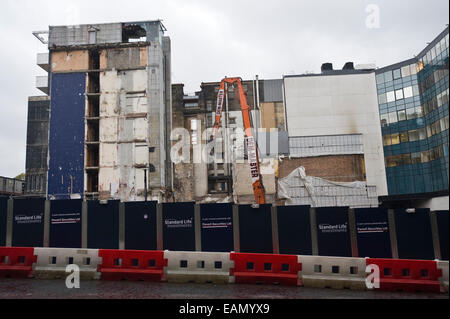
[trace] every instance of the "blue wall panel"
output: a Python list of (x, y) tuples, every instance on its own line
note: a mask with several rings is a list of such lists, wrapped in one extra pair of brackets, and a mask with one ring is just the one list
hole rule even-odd
[(201, 227), (201, 235), (202, 251), (209, 252), (229, 252), (234, 250), (233, 227), (233, 204), (229, 203), (224, 204), (204, 204), (200, 205)]
[(437, 220), (440, 246), (441, 254), (441, 259), (444, 260), (449, 260), (449, 211), (438, 211), (436, 212)]
[(310, 206), (279, 206), (277, 209), (278, 232), (280, 253), (283, 254), (308, 255), (312, 255), (311, 227), (310, 220)]
[(5, 246), (6, 240), (6, 234), (7, 216), (7, 205), (8, 199), (4, 197), (0, 197), (0, 247)]
[(251, 205), (239, 205), (239, 225), (240, 247), (240, 252), (245, 253), (273, 253), (272, 234), (271, 209), (272, 205), (265, 204), (267, 205), (262, 205), (257, 209), (252, 208)]
[(157, 206), (157, 202), (127, 202), (125, 205), (125, 249), (136, 250), (157, 250), (157, 227), (156, 222)]
[(181, 251), (195, 251), (195, 239), (194, 202), (189, 202), (185, 203), (163, 203), (163, 246), (164, 250)]
[(110, 201), (106, 204), (101, 204), (97, 201), (88, 201), (88, 209), (87, 242), (88, 248), (95, 249), (119, 249), (119, 205), (120, 201)]
[(320, 256), (352, 257), (348, 216), (348, 207), (325, 207), (323, 208), (316, 208), (316, 213), (317, 233), (319, 253)]
[(82, 200), (53, 200), (50, 205), (50, 242), (49, 246), (55, 248), (80, 248), (82, 245), (82, 234), (81, 236), (82, 228)]
[(392, 254), (390, 237), (388, 215), (388, 210), (384, 208), (363, 208), (361, 209), (355, 209), (356, 228), (357, 236), (357, 241), (359, 257), (384, 258), (392, 258)]
[(16, 199), (14, 202), (13, 223), (12, 246), (15, 247), (43, 247), (44, 221), (45, 199)]
[(84, 153), (85, 131), (84, 119), (85, 115), (85, 95), (86, 75), (83, 73), (71, 73), (69, 74), (52, 74), (51, 85), (51, 106), (50, 125), (49, 150), (48, 194), (52, 196), (56, 199), (69, 199), (71, 193), (76, 194), (83, 194), (84, 190)]
[(414, 213), (407, 213), (405, 209), (395, 209), (395, 222), (397, 238), (399, 257), (401, 259), (418, 259), (431, 260), (435, 258), (432, 237), (432, 233), (429, 213), (429, 209), (416, 209)]

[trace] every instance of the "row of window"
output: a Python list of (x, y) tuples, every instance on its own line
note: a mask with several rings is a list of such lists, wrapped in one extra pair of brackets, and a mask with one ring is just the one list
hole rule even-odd
[(394, 167), (406, 165), (425, 163), (433, 161), (448, 155), (448, 145), (444, 144), (427, 151), (396, 155), (392, 156), (387, 156), (385, 160), (386, 167)]
[(415, 85), (396, 90), (390, 91), (386, 93), (380, 94), (378, 98), (379, 100), (379, 104), (383, 104), (393, 102), (399, 100), (406, 99), (414, 96), (418, 96), (420, 94), (419, 91), (419, 86)]
[(426, 77), (425, 79), (419, 82), (419, 87), (421, 93), (425, 92), (434, 85), (438, 83), (443, 79), (449, 75), (449, 69), (448, 71), (449, 64), (448, 59), (446, 63), (446, 64), (441, 67), (441, 68), (437, 69)]
[(395, 70), (390, 70), (386, 72), (377, 75), (376, 78), (376, 83), (379, 84), (390, 82), (394, 80), (407, 77), (412, 75), (416, 75), (419, 71), (419, 66), (415, 63), (414, 63)]
[(448, 87), (447, 89), (433, 97), (433, 98), (425, 102), (424, 101), (423, 107), (424, 115), (430, 113), (434, 110), (437, 109), (443, 105), (447, 103), (448, 103), (450, 94), (449, 89)]
[(384, 146), (394, 145), (406, 142), (412, 142), (425, 139), (440, 133), (446, 130), (448, 130), (449, 126), (449, 115), (423, 128), (397, 133), (389, 134), (383, 136), (383, 142)]
[(448, 33), (445, 37), (432, 48), (428, 51), (426, 52), (422, 58), (420, 58), (419, 63), (422, 67), (422, 68), (429, 64), (434, 60), (443, 52), (447, 49), (449, 48), (449, 37)]
[(402, 121), (414, 119), (422, 117), (427, 114), (428, 114), (449, 102), (449, 89), (447, 89), (431, 99), (425, 102), (423, 106), (418, 106), (402, 110), (394, 111), (380, 115), (381, 125), (383, 127)]

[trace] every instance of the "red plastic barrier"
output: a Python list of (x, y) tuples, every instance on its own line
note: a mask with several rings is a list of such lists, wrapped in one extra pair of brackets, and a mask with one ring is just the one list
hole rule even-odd
[(37, 261), (37, 256), (34, 255), (34, 248), (5, 247), (0, 247), (0, 277), (13, 278), (32, 278), (32, 268), (33, 264)]
[(367, 258), (366, 261), (366, 265), (370, 265), (373, 264), (378, 265), (380, 273), (380, 290), (391, 291), (420, 292), (440, 292), (440, 284), (438, 278), (442, 276), (442, 270), (437, 268), (437, 261), (419, 260), (380, 259)]
[(167, 259), (164, 259), (164, 251), (143, 251), (121, 250), (99, 250), (99, 255), (102, 259), (102, 264), (98, 265), (98, 270), (101, 274), (101, 280), (112, 280), (114, 281), (125, 280), (138, 281), (136, 280), (149, 281), (165, 281), (166, 277), (164, 274), (164, 267), (167, 266)]
[(292, 255), (257, 254), (242, 253), (230, 253), (230, 259), (234, 261), (234, 267), (230, 271), (230, 275), (235, 277), (235, 283), (250, 284), (260, 283), (269, 284), (278, 284), (296, 286), (301, 286), (301, 280), (299, 277), (298, 272), (302, 270), (302, 265), (298, 261), (298, 256)]

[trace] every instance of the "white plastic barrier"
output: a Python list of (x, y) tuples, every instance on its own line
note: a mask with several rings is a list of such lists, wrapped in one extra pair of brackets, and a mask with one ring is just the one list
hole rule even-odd
[(303, 286), (307, 287), (324, 288), (366, 290), (366, 262), (364, 258), (329, 257), (311, 256), (299, 256), (299, 262), (302, 263), (302, 271), (300, 272)]
[(448, 292), (449, 282), (449, 261), (437, 261), (437, 268), (441, 269), (442, 271), (442, 277), (438, 279), (442, 287), (444, 288), (445, 292)]
[(102, 258), (98, 257), (99, 249), (78, 249), (56, 248), (35, 248), (34, 252), (37, 257), (37, 261), (33, 266), (33, 270), (36, 278), (45, 279), (62, 279), (67, 277), (70, 274), (65, 272), (68, 265), (77, 265), (80, 270), (80, 278), (87, 280), (100, 279), (100, 274), (97, 270), (97, 266), (101, 264)]
[(232, 280), (230, 276), (230, 269), (234, 267), (234, 262), (230, 260), (230, 253), (217, 253), (195, 252), (179, 252), (165, 251), (164, 256), (168, 261), (168, 266), (164, 268), (166, 273), (168, 282), (174, 282), (183, 283), (187, 282), (206, 283), (221, 283), (223, 284), (232, 283)]

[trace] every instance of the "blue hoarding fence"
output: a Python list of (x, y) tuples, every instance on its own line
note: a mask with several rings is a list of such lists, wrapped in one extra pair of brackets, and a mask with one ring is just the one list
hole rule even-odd
[(308, 206), (281, 206), (263, 205), (257, 210), (248, 205), (177, 203), (136, 202), (64, 200), (26, 199), (0, 199), (0, 246), (111, 249), (227, 252), (232, 251), (246, 253), (270, 253), (348, 257), (394, 258), (407, 259), (435, 259), (448, 260), (448, 211), (437, 211), (432, 213), (427, 209), (407, 210), (403, 209), (391, 210), (380, 208), (351, 209), (344, 207), (312, 208)]

